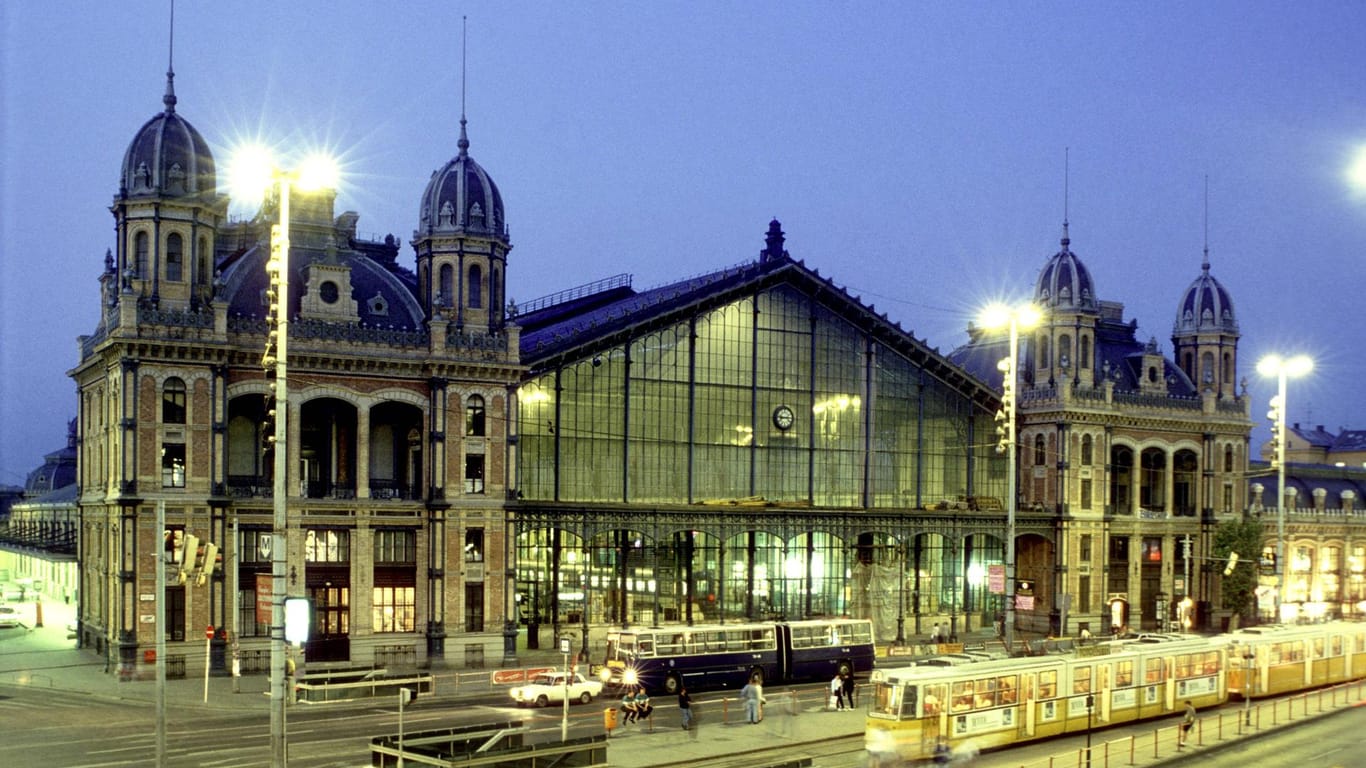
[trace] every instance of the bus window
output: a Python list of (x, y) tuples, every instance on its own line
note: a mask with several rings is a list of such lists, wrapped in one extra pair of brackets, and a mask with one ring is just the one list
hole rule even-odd
[(636, 652), (638, 656), (654, 656), (653, 638), (649, 636), (639, 638)]
[(1039, 672), (1039, 698), (1044, 700), (1057, 698), (1057, 670), (1048, 670)]

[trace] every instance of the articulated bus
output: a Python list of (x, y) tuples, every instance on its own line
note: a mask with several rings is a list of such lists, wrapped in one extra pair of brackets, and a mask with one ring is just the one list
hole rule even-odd
[[(910, 761), (931, 759), (941, 739), (953, 748), (970, 741), (977, 749), (990, 749), (1057, 735), (1179, 713), (1188, 699), (1198, 708), (1215, 706), (1235, 696), (1282, 693), (1366, 677), (1366, 624), (1336, 623), (1300, 627), (1260, 628), (1214, 637), (1187, 635), (1152, 635), (1080, 647), (1071, 653), (995, 660), (954, 666), (913, 666), (876, 670), (870, 677), (871, 700), (866, 721), (866, 748), (881, 761), (894, 756)], [(1251, 675), (1251, 691), (1244, 681)]]
[(836, 675), (866, 674), (873, 668), (875, 653), (871, 620), (838, 618), (786, 621), (623, 629), (608, 632), (604, 676), (608, 687), (627, 687), (643, 683), (648, 689), (673, 694), (684, 684), (693, 690), (741, 687), (753, 677), (765, 683), (829, 680)]

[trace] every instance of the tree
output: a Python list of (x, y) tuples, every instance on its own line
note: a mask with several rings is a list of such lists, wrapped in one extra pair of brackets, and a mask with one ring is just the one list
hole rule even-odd
[(1239, 559), (1229, 575), (1223, 576), (1220, 570), (1222, 606), (1239, 614), (1245, 624), (1257, 616), (1254, 595), (1258, 582), (1258, 564), (1265, 541), (1265, 527), (1261, 521), (1252, 518), (1222, 522), (1215, 530), (1212, 556), (1217, 559), (1225, 560), (1236, 551)]

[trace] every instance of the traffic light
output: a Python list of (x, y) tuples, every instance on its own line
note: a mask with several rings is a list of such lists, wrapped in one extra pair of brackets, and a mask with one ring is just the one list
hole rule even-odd
[(1230, 552), (1228, 558), (1226, 566), (1223, 572), (1223, 576), (1231, 576), (1237, 564), (1239, 557), (1238, 553), (1234, 552)]
[(185, 536), (181, 552), (179, 572), (177, 578), (177, 584), (185, 584), (189, 575), (195, 568), (198, 555), (199, 538), (192, 533)]
[(1283, 418), (1281, 397), (1277, 395), (1271, 398), (1270, 403), (1271, 408), (1266, 415), (1271, 422), (1271, 437), (1270, 446), (1272, 454), (1271, 463), (1273, 468), (1279, 467), (1282, 453), (1282, 442), (1284, 438), (1282, 431)]
[(214, 543), (210, 542), (205, 547), (204, 557), (201, 569), (197, 579), (196, 584), (200, 586), (204, 585), (212, 575), (216, 567), (216, 563), (218, 556), (218, 546)]

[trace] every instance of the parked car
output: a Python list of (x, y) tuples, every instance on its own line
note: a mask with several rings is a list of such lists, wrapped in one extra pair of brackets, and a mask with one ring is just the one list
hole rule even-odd
[[(518, 706), (536, 705), (543, 708), (553, 703), (562, 703), (565, 699), (566, 687), (565, 682), (566, 672), (547, 672), (538, 674), (527, 684), (513, 687), (509, 693)], [(603, 684), (599, 681), (585, 679), (582, 674), (574, 673), (569, 677), (567, 689), (569, 700), (587, 704), (601, 694)]]
[(12, 607), (5, 605), (0, 605), (0, 628), (13, 628), (23, 626), (20, 620), (20, 616), (19, 611)]

